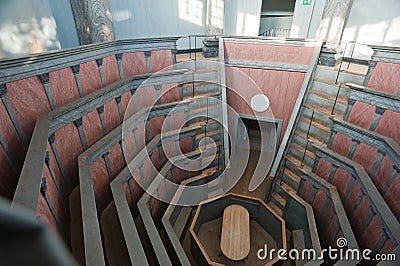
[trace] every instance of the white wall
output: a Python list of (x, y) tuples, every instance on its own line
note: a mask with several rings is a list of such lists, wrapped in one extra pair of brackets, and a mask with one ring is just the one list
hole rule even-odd
[(294, 14), (292, 23), (291, 34), (290, 36), (294, 38), (316, 38), (316, 33), (320, 24), (326, 0), (312, 0), (311, 5), (302, 5), (303, 0), (296, 0)]
[(22, 55), (78, 46), (79, 43), (72, 11), (69, 0), (0, 0), (0, 57), (6, 57)]
[(225, 34), (229, 35), (246, 36), (258, 36), (260, 24), (260, 19), (262, 3), (262, 0), (225, 0)]
[(350, 13), (349, 18), (344, 31), (342, 39), (343, 42), (355, 41), (359, 43), (369, 44), (390, 45), (400, 46), (400, 0), (386, 0), (382, 1), (370, 0), (354, 0)]

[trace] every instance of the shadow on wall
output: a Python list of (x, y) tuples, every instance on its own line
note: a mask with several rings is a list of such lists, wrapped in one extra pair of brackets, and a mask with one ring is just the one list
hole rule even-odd
[(359, 43), (370, 44), (391, 45), (396, 46), (400, 46), (400, 35), (399, 31), (400, 27), (400, 4), (398, 0), (375, 1), (376, 0), (354, 0), (354, 2), (350, 14), (342, 39), (345, 42), (355, 41)]

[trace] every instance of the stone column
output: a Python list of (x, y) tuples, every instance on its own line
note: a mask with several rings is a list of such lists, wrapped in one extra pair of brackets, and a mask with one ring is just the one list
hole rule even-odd
[(114, 32), (109, 4), (108, 0), (71, 0), (71, 4), (74, 16), (79, 39), (81, 45), (101, 42), (115, 40)]
[(316, 35), (317, 39), (325, 40), (327, 41), (327, 45), (332, 47), (336, 46), (340, 43), (345, 26), (346, 23), (349, 16), (350, 10), (352, 6), (353, 0), (326, 0), (325, 6), (321, 20), (319, 28)]

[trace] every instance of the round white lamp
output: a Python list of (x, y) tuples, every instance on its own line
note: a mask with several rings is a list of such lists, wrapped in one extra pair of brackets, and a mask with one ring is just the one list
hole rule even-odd
[(258, 94), (254, 96), (253, 96), (251, 100), (251, 106), (254, 111), (259, 113), (264, 112), (269, 108), (270, 104), (269, 98), (266, 95), (262, 94)]

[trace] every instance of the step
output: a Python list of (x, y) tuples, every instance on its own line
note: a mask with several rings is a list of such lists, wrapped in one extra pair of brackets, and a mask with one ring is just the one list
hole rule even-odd
[(306, 151), (306, 156), (313, 160), (315, 160), (316, 156), (314, 152), (310, 151), (310, 148), (312, 148), (310, 144), (308, 145), (307, 150), (305, 148), (307, 147), (303, 147), (296, 143), (292, 143), (291, 145), (291, 149), (292, 148), (296, 150), (301, 153), (305, 153), (303, 152)]
[(324, 108), (314, 104), (310, 103), (306, 103), (303, 105), (307, 108), (315, 111), (325, 115), (329, 117), (333, 116), (332, 113), (332, 109), (334, 108)]
[(299, 176), (290, 169), (286, 167), (284, 170), (284, 181), (282, 185), (282, 187), (287, 186), (292, 188), (292, 189), (297, 191), (297, 189), (300, 183), (301, 179)]
[(311, 120), (307, 118), (303, 117), (302, 118), (301, 116), (300, 121), (308, 125), (310, 125), (328, 134), (330, 134), (331, 133), (330, 128), (327, 127), (316, 121), (312, 121), (311, 123)]
[(287, 156), (287, 160), (291, 162), (293, 164), (299, 169), (302, 169), (311, 170), (311, 167), (310, 167), (305, 164), (302, 167), (301, 163), (301, 160), (298, 159), (292, 155), (288, 155), (290, 156)]
[(272, 202), (278, 206), (279, 208), (283, 210), (286, 204), (286, 199), (281, 196), (281, 195), (276, 192), (273, 192), (271, 196), (271, 198)]
[(282, 217), (283, 211), (283, 210), (278, 207), (275, 203), (270, 201), (270, 202), (267, 203), (268, 206), (280, 217)]
[(338, 74), (339, 68), (339, 66), (335, 68), (318, 65), (317, 67), (315, 76), (318, 78), (327, 80), (335, 82), (337, 78), (339, 84), (340, 83), (353, 82), (363, 84), (365, 78), (364, 74), (357, 73), (353, 71), (349, 70), (342, 66), (339, 73)]
[(321, 139), (317, 136), (315, 136), (309, 135), (307, 139), (307, 133), (300, 130), (296, 130), (295, 133), (298, 137), (303, 139), (306, 140), (308, 139), (310, 142), (318, 144), (323, 146), (325, 145), (326, 147), (326, 144), (323, 139)]
[(349, 73), (349, 74), (362, 76), (366, 76), (367, 72), (368, 72), (369, 66), (355, 63), (351, 63), (343, 61), (341, 67), (340, 64), (338, 64), (333, 67), (321, 65), (317, 65), (317, 68), (325, 69), (335, 71), (337, 72), (339, 70), (339, 66), (341, 71), (342, 72)]
[[(336, 98), (335, 96), (327, 94), (327, 93), (321, 91), (313, 90), (314, 89), (310, 90), (310, 94), (313, 94), (321, 98), (323, 98), (333, 102), (335, 102)], [(348, 101), (347, 97), (341, 96), (339, 95), (336, 102), (340, 104), (348, 106), (347, 105)]]

